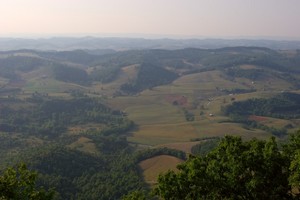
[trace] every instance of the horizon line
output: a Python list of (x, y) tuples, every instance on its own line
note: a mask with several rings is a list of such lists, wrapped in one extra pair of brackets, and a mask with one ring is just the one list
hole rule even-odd
[(260, 35), (254, 36), (210, 36), (190, 35), (186, 35), (164, 34), (155, 34), (133, 33), (104, 33), (88, 34), (90, 33), (67, 34), (61, 33), (63, 34), (0, 34), (0, 39), (33, 39), (37, 40), (42, 39), (67, 38), (79, 38), (77, 39), (84, 38), (113, 38), (136, 39), (145, 39), (154, 40), (165, 39), (184, 40), (188, 40), (192, 39), (201, 40), (211, 39), (222, 40), (262, 40), (285, 41), (300, 41), (300, 36), (299, 38), (286, 36), (258, 36)]

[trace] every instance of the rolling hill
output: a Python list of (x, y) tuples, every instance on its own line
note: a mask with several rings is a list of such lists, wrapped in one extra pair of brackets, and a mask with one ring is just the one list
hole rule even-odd
[[(59, 198), (73, 198), (84, 199), (84, 195), (89, 194), (90, 200), (100, 196), (99, 191), (104, 191), (101, 198), (106, 199), (112, 191), (115, 198), (119, 198), (123, 195), (138, 188), (147, 188), (144, 184), (142, 175), (149, 183), (153, 182), (158, 173), (176, 165), (180, 160), (167, 153), (160, 153), (137, 161), (135, 155), (142, 150), (160, 147), (165, 147), (191, 153), (192, 147), (209, 138), (219, 138), (227, 134), (238, 135), (247, 140), (255, 137), (263, 139), (274, 136), (281, 140), (300, 127), (299, 99), (300, 91), (300, 50), (276, 50), (263, 47), (246, 47), (241, 46), (215, 49), (203, 49), (191, 48), (170, 50), (158, 49), (125, 50), (121, 51), (109, 50), (40, 51), (34, 50), (0, 51), (0, 108), (1, 168), (25, 160), (32, 162), (31, 167), (42, 172), (41, 183), (48, 182), (47, 187), (54, 186), (60, 188), (59, 192), (68, 191)], [(78, 170), (71, 174), (72, 166), (77, 166)], [(105, 180), (109, 183), (106, 187), (100, 180)], [(97, 182), (94, 186), (90, 185), (89, 180)], [(142, 172), (137, 168), (140, 163)], [(120, 186), (129, 183), (125, 188)]]

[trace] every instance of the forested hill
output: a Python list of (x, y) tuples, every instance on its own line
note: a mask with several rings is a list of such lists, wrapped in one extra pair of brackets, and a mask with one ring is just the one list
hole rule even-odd
[[(243, 77), (250, 78), (254, 80), (267, 74), (271, 71), (281, 78), (292, 81), (296, 88), (299, 84), (298, 77), (292, 75), (300, 72), (299, 66), (300, 60), (300, 51), (277, 51), (265, 48), (255, 47), (227, 47), (229, 48), (214, 49), (210, 50), (190, 48), (177, 50), (140, 50), (120, 51), (118, 52), (106, 50), (100, 51), (86, 51), (82, 50), (66, 51), (43, 52), (30, 50), (24, 50), (0, 52), (0, 77), (16, 82), (27, 81), (27, 74), (35, 74), (35, 78), (51, 78), (60, 81), (87, 86), (96, 81), (104, 83), (110, 83), (116, 81), (124, 69), (129, 66), (135, 66), (135, 69), (119, 87), (120, 93), (136, 93), (157, 86), (170, 83), (179, 77), (184, 75), (214, 70), (223, 70), (227, 76), (236, 77)], [(253, 65), (259, 67), (255, 69), (238, 69), (239, 65)]]
[(269, 99), (249, 99), (244, 101), (236, 102), (229, 106), (224, 109), (225, 115), (236, 115), (236, 117), (248, 116), (252, 115), (267, 116), (278, 118), (292, 119), (296, 119), (300, 117), (300, 95), (292, 93), (283, 93)]

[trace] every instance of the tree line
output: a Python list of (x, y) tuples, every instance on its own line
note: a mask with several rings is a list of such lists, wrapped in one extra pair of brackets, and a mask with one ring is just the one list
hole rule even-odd
[(133, 122), (124, 117), (120, 111), (113, 110), (105, 105), (98, 99), (86, 97), (69, 99), (70, 100), (40, 97), (36, 98), (34, 97), (26, 100), (20, 100), (14, 103), (10, 102), (8, 104), (4, 104), (0, 109), (0, 114), (7, 117), (0, 119), (0, 131), (7, 132), (16, 132), (28, 135), (46, 136), (52, 138), (60, 135), (67, 130), (68, 127), (74, 125), (79, 125), (89, 123), (103, 124), (103, 128), (96, 133), (99, 134), (111, 135), (124, 133), (133, 127)]

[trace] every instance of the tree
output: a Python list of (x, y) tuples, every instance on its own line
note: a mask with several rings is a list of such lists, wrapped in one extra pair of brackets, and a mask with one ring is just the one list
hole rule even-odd
[(290, 174), (289, 181), (290, 185), (291, 185), (298, 188), (300, 187), (300, 130), (295, 134), (291, 135), (290, 140), (283, 148), (284, 151), (283, 152), (286, 157), (287, 161), (288, 159), (289, 165)]
[(298, 150), (295, 152), (295, 156), (294, 158), (291, 162), (289, 169), (290, 169), (291, 174), (289, 178), (289, 181), (292, 186), (299, 188), (300, 186), (300, 150)]
[(146, 196), (145, 192), (141, 191), (134, 191), (122, 197), (122, 200), (146, 200)]
[[(293, 187), (298, 186), (300, 182), (299, 176), (300, 156), (299, 145), (291, 144), (284, 149), (298, 148), (297, 152), (290, 155), (291, 159), (287, 159), (288, 153), (283, 153), (279, 149), (274, 137), (267, 141), (263, 141), (255, 139), (245, 142), (239, 137), (229, 136), (225, 136), (214, 150), (205, 156), (201, 157), (190, 157), (185, 163), (178, 166), (179, 172), (170, 171), (158, 177), (158, 184), (154, 191), (158, 195), (164, 199), (174, 200), (179, 199), (287, 199), (300, 198), (299, 194), (292, 194)], [(300, 142), (300, 135), (298, 138)]]
[(47, 191), (41, 187), (39, 188), (36, 187), (36, 183), (37, 173), (32, 171), (28, 170), (25, 164), (19, 164), (16, 168), (12, 168), (12, 167), (6, 169), (0, 177), (0, 199), (3, 200), (17, 199), (28, 200), (50, 200), (54, 198), (54, 192), (53, 190)]

